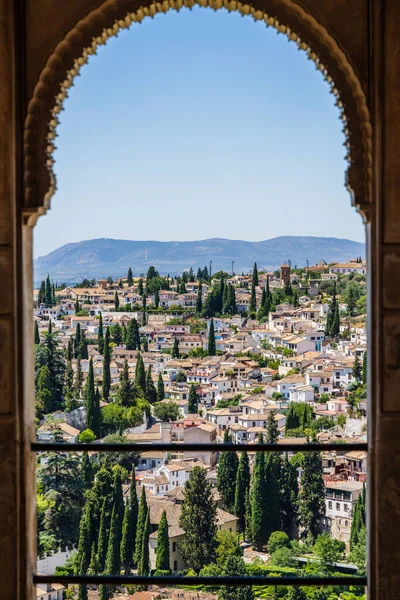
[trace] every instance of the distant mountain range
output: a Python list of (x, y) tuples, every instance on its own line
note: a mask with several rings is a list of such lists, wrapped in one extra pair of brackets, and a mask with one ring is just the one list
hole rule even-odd
[(342, 262), (356, 256), (365, 257), (365, 244), (345, 239), (304, 236), (283, 236), (257, 242), (216, 238), (197, 241), (168, 242), (123, 240), (104, 238), (83, 241), (76, 243), (69, 243), (34, 261), (34, 278), (37, 283), (49, 274), (53, 280), (59, 282), (76, 282), (87, 278), (125, 275), (130, 266), (135, 276), (146, 272), (151, 264), (162, 274), (176, 274), (193, 267), (194, 271), (212, 262), (212, 272), (223, 270), (231, 272), (233, 260), (235, 273), (251, 270), (255, 261), (259, 268), (273, 270), (290, 259), (292, 266), (305, 266), (307, 261), (312, 265), (323, 259), (328, 262)]

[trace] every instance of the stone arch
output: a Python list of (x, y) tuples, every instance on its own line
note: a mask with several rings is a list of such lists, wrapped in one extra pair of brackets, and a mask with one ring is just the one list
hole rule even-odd
[(136, 0), (105, 0), (78, 22), (56, 46), (40, 75), (28, 105), (24, 133), (24, 177), (25, 189), (23, 211), (27, 223), (34, 225), (38, 216), (46, 212), (56, 188), (56, 179), (53, 170), (53, 156), (58, 116), (68, 92), (81, 68), (96, 51), (98, 46), (106, 43), (109, 38), (118, 35), (119, 31), (158, 13), (197, 5), (214, 9), (226, 8), (265, 22), (266, 26), (271, 26), (297, 44), (314, 63), (330, 86), (340, 110), (346, 142), (348, 166), (346, 174), (346, 186), (351, 195), (352, 201), (367, 222), (369, 218), (369, 207), (372, 201), (372, 131), (365, 93), (351, 64), (335, 40), (317, 20), (292, 0), (266, 0), (268, 13), (264, 10), (263, 0), (254, 0), (252, 5), (233, 0), (164, 0), (158, 1), (144, 0), (139, 7)]

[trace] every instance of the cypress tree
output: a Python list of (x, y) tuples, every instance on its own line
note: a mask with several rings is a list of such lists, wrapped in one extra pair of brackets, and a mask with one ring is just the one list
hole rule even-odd
[(211, 485), (206, 478), (206, 472), (203, 468), (195, 466), (190, 473), (189, 479), (185, 484), (184, 500), (182, 506), (179, 524), (185, 532), (184, 540), (181, 545), (181, 552), (183, 559), (187, 566), (198, 572), (202, 567), (211, 563), (215, 560), (216, 541), (215, 537), (217, 532), (216, 521), (216, 504), (213, 499), (212, 494)]
[(140, 350), (140, 337), (138, 325), (137, 321), (134, 317), (129, 323), (128, 328), (126, 340), (126, 350)]
[(237, 311), (236, 296), (236, 294), (235, 289), (233, 285), (230, 285), (229, 290), (230, 288), (230, 309), (229, 311), (231, 315), (235, 315)]
[(352, 371), (352, 375), (357, 382), (358, 383), (361, 381), (362, 377), (362, 366), (360, 361), (358, 355), (356, 355), (353, 364)]
[(75, 336), (74, 341), (74, 348), (75, 358), (79, 358), (77, 357), (83, 358), (82, 353), (81, 355), (82, 347), (82, 343), (81, 345), (82, 340), (81, 329), (80, 323), (78, 321), (76, 328)]
[(86, 428), (92, 430), (95, 434), (98, 439), (101, 434), (100, 430), (101, 424), (101, 418), (100, 407), (96, 400), (96, 395), (95, 391), (94, 382), (93, 361), (91, 357), (89, 364), (89, 369), (87, 382), (86, 389)]
[(124, 570), (125, 575), (129, 573), (133, 565), (133, 533), (131, 525), (131, 509), (129, 499), (125, 506), (123, 522), (122, 529), (122, 535), (120, 551), (121, 553), (121, 564)]
[(108, 504), (108, 499), (104, 498), (103, 500), (100, 518), (100, 523), (98, 541), (98, 561), (99, 571), (103, 572), (105, 568), (105, 564), (107, 552), (108, 538), (109, 519)]
[(141, 497), (139, 506), (137, 524), (135, 540), (134, 563), (139, 566), (142, 550), (142, 542), (148, 509), (145, 491), (144, 485), (142, 489)]
[(251, 313), (255, 311), (256, 309), (256, 293), (254, 281), (252, 283), (250, 299), (249, 306), (249, 313)]
[(177, 337), (174, 338), (173, 346), (171, 354), (172, 359), (173, 358), (180, 358), (179, 346), (179, 342)]
[(117, 290), (116, 289), (114, 296), (114, 305), (115, 311), (117, 311), (119, 310), (119, 306), (120, 304)]
[(52, 287), (52, 304), (55, 306), (57, 302), (56, 299), (55, 286), (53, 282)]
[(134, 565), (135, 547), (135, 543), (137, 530), (138, 520), (139, 504), (137, 496), (136, 487), (135, 472), (135, 468), (133, 465), (130, 493), (130, 529), (132, 533), (131, 537), (132, 549), (132, 560)]
[(146, 517), (141, 542), (141, 548), (140, 559), (138, 563), (138, 567), (137, 571), (138, 575), (149, 575), (150, 573), (149, 543), (150, 529), (150, 511), (151, 510), (147, 509)]
[(235, 488), (235, 492), (234, 513), (238, 518), (238, 528), (241, 533), (245, 531), (246, 504), (245, 506), (246, 493), (250, 486), (250, 474), (249, 459), (246, 452), (242, 452), (239, 462), (236, 479)]
[(149, 365), (146, 376), (146, 398), (150, 404), (154, 404), (157, 400), (157, 392), (152, 378), (151, 365)]
[[(217, 479), (217, 488), (220, 493), (222, 502), (223, 508), (229, 512), (234, 511), (235, 497), (235, 491), (238, 468), (238, 458), (236, 452), (221, 452), (218, 464)], [(225, 429), (224, 436), (224, 444), (232, 444), (232, 436)]]
[(188, 413), (191, 414), (197, 414), (198, 412), (198, 396), (196, 392), (196, 389), (195, 384), (191, 384), (190, 387), (188, 405)]
[(122, 485), (120, 469), (115, 471), (113, 485), (114, 483), (114, 492), (113, 496), (114, 504), (117, 520), (117, 530), (119, 542), (121, 541), (121, 536), (123, 519), (124, 515), (124, 505)]
[(157, 538), (156, 561), (156, 569), (160, 571), (170, 571), (170, 550), (169, 546), (168, 525), (165, 509), (162, 514), (161, 519), (159, 525)]
[[(265, 480), (266, 492), (265, 503), (267, 507), (267, 527), (266, 536), (268, 540), (271, 533), (280, 529), (280, 490), (281, 468), (281, 454), (272, 452), (267, 455), (265, 459)], [(279, 431), (275, 416), (275, 411), (270, 411), (267, 418), (267, 434), (266, 439), (267, 443), (276, 444), (279, 436)]]
[(127, 283), (130, 288), (133, 284), (133, 276), (131, 267), (129, 267), (127, 277)]
[(90, 518), (89, 505), (87, 504), (82, 514), (80, 522), (79, 531), (78, 552), (76, 566), (77, 564), (77, 574), (86, 574), (90, 565), (91, 551), (91, 543), (92, 545), (91, 535)]
[(279, 430), (277, 422), (275, 418), (276, 412), (272, 410), (269, 413), (267, 419), (267, 434), (266, 439), (267, 443), (271, 443), (276, 444), (279, 437)]
[(53, 304), (52, 299), (53, 301), (52, 287), (50, 281), (49, 274), (46, 279), (45, 299), (45, 304), (46, 302), (47, 307), (51, 307)]
[(73, 348), (71, 336), (68, 340), (66, 352), (66, 360), (68, 361), (72, 361), (73, 357)]
[[(254, 548), (258, 551), (262, 551), (263, 546), (267, 542), (268, 514), (268, 508), (265, 501), (267, 494), (265, 472), (265, 460), (263, 452), (256, 452), (253, 475), (253, 479), (251, 491), (252, 534), (252, 540)], [(258, 443), (264, 442), (260, 434)]]
[(104, 584), (100, 584), (99, 589), (99, 600), (110, 600), (110, 599), (112, 596), (108, 586)]
[(287, 452), (282, 462), (281, 485), (280, 511), (281, 519), (281, 525), (280, 530), (285, 532), (291, 538), (293, 527), (297, 519), (297, 506), (298, 490), (297, 473), (295, 467), (290, 463)]
[(148, 340), (147, 336), (145, 336), (142, 338), (142, 342), (143, 352), (148, 352)]
[(80, 306), (78, 298), (78, 296), (76, 297), (75, 308), (75, 316), (80, 310)]
[(143, 359), (140, 353), (139, 353), (137, 358), (135, 374), (135, 383), (136, 387), (140, 389), (145, 395), (146, 389), (146, 376), (144, 364)]
[(74, 385), (74, 389), (77, 396), (79, 398), (81, 397), (83, 382), (83, 376), (80, 357), (78, 357), (77, 362), (77, 366), (75, 376)]
[(196, 302), (195, 313), (198, 316), (200, 316), (203, 307), (202, 296), (202, 285), (200, 281), (199, 282), (199, 286), (197, 294)]
[(247, 488), (245, 492), (245, 528), (244, 532), (245, 540), (252, 542), (252, 518), (251, 505), (250, 488)]
[(319, 528), (319, 521), (325, 512), (325, 492), (324, 488), (322, 460), (319, 452), (305, 452), (303, 460), (303, 468), (301, 480), (301, 489), (299, 495), (299, 512), (301, 524), (303, 525), (305, 536), (309, 533), (314, 537), (318, 534)]
[(98, 566), (96, 549), (96, 545), (94, 541), (92, 545), (90, 564), (89, 567), (90, 574), (98, 574), (99, 569)]
[(102, 313), (100, 313), (99, 317), (98, 336), (98, 347), (100, 354), (103, 354), (104, 334), (103, 330), (103, 326)]
[(114, 505), (112, 511), (109, 533), (106, 560), (105, 574), (120, 574), (120, 547), (119, 524), (118, 508)]
[(38, 294), (38, 304), (44, 304), (45, 302), (46, 291), (45, 288), (45, 283), (44, 279), (41, 283), (41, 285)]
[(292, 403), (290, 403), (289, 410), (286, 421), (285, 426), (285, 434), (289, 431), (294, 429), (298, 429), (300, 426), (300, 420), (298, 415), (295, 409), (295, 405)]
[(102, 391), (104, 400), (108, 402), (110, 392), (111, 382), (110, 364), (111, 360), (110, 351), (110, 331), (108, 326), (105, 333), (103, 348), (103, 378)]
[(340, 319), (339, 308), (339, 304), (336, 302), (335, 310), (332, 323), (331, 330), (331, 337), (338, 337), (340, 333)]
[(367, 382), (367, 351), (366, 349), (363, 356), (362, 367), (362, 383), (365, 385)]
[(40, 337), (38, 323), (36, 320), (34, 323), (34, 344), (36, 345), (40, 344)]
[(156, 288), (154, 298), (154, 304), (155, 308), (159, 308), (160, 299), (159, 292), (158, 288)]
[(214, 322), (212, 317), (211, 319), (208, 338), (208, 355), (213, 356), (217, 355), (216, 354), (216, 343), (215, 339)]
[(65, 405), (65, 411), (70, 412), (78, 408), (78, 403), (75, 398), (74, 391), (74, 375), (71, 361), (67, 361), (66, 366), (64, 384), (63, 390), (63, 394)]
[(139, 281), (138, 288), (138, 292), (140, 296), (142, 296), (144, 291), (143, 288), (143, 282), (141, 278)]
[(252, 281), (254, 284), (254, 286), (258, 286), (259, 285), (259, 281), (257, 265), (255, 262), (254, 264), (252, 277)]
[(147, 310), (146, 293), (143, 293), (142, 298), (142, 326), (145, 326), (147, 322)]
[(158, 377), (157, 388), (157, 401), (160, 401), (164, 399), (165, 397), (165, 391), (164, 384), (161, 372), (160, 372)]
[(358, 541), (358, 536), (361, 525), (360, 510), (358, 499), (355, 503), (352, 518), (350, 534), (350, 551), (357, 545)]
[[(226, 586), (220, 586), (218, 593), (218, 600), (255, 600), (254, 592), (252, 586), (241, 586), (230, 585)], [(222, 574), (228, 578), (235, 576), (243, 576), (247, 575), (246, 568), (243, 558), (239, 556), (228, 555), (224, 564)]]
[(86, 585), (80, 584), (78, 588), (78, 600), (88, 600), (88, 593)]
[(90, 489), (93, 483), (94, 477), (93, 469), (87, 451), (83, 453), (81, 467), (82, 479), (84, 483), (85, 489)]
[(117, 323), (111, 327), (111, 336), (112, 342), (116, 344), (117, 345), (121, 345), (123, 341), (123, 336), (122, 327)]
[(129, 377), (129, 368), (127, 359), (125, 359), (122, 371), (121, 369), (119, 386), (116, 398), (117, 402), (121, 405), (126, 407), (131, 405), (133, 400), (133, 387), (131, 381)]

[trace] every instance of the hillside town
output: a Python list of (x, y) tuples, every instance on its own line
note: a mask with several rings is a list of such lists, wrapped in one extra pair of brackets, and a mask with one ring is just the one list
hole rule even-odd
[[(365, 443), (367, 434), (367, 406), (366, 263), (360, 256), (343, 263), (320, 263), (300, 268), (287, 262), (274, 272), (259, 271), (256, 264), (250, 273), (211, 272), (211, 266), (173, 276), (161, 276), (153, 266), (140, 277), (133, 276), (131, 267), (123, 277), (86, 280), (70, 286), (52, 281), (50, 274), (34, 292), (35, 386), (37, 441), (90, 442), (94, 451), (38, 453), (38, 571), (47, 574), (93, 574), (256, 575), (365, 574), (365, 489), (367, 481), (367, 455), (365, 451), (286, 452), (254, 452), (256, 444)], [(355, 586), (351, 592), (333, 587), (316, 590), (309, 588), (250, 587), (233, 589), (125, 589), (48, 586), (37, 587), (37, 597), (46, 600), (65, 598), (104, 600), (123, 593), (132, 600), (155, 600), (159, 598), (251, 600), (255, 598), (324, 599), (362, 597), (365, 589)], [(248, 452), (185, 451), (185, 443), (249, 444)], [(147, 452), (98, 453), (95, 446), (109, 442), (147, 444)], [(175, 453), (152, 450), (152, 444), (176, 443)]]

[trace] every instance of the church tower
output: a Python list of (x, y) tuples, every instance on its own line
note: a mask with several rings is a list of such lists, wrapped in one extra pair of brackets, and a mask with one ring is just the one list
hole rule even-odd
[(288, 286), (290, 283), (290, 266), (286, 263), (280, 267), (280, 283), (282, 288)]

